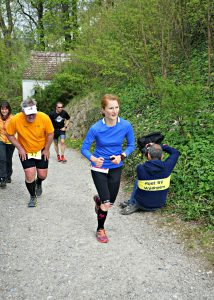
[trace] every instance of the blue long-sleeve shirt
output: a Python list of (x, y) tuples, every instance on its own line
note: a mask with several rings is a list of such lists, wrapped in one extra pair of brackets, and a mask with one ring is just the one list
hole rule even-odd
[[(104, 118), (95, 123), (89, 130), (82, 145), (81, 152), (89, 161), (91, 156), (90, 147), (95, 140), (96, 144), (95, 149), (93, 155), (98, 158), (99, 157), (104, 157), (104, 162), (102, 168), (113, 169), (122, 166), (122, 162), (117, 165), (113, 164), (110, 159), (110, 156), (115, 155), (120, 155), (123, 151), (127, 157), (134, 151), (135, 145), (134, 136), (134, 132), (132, 127), (130, 123), (122, 118), (117, 117), (119, 118), (115, 126), (110, 127), (105, 124), (105, 120)], [(126, 148), (122, 151), (122, 146), (125, 138), (127, 142)], [(96, 165), (92, 162), (92, 166)]]
[(136, 200), (137, 205), (141, 206), (148, 209), (151, 208), (160, 208), (165, 204), (169, 188), (170, 181), (170, 177), (171, 173), (177, 162), (178, 158), (180, 154), (179, 151), (173, 148), (166, 145), (161, 145), (163, 151), (171, 155), (165, 161), (157, 160), (151, 160), (147, 161), (143, 164), (139, 164), (137, 167), (138, 187), (134, 197)]

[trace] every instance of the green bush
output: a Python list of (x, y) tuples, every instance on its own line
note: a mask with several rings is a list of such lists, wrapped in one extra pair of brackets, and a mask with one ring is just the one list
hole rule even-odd
[(68, 104), (73, 98), (75, 96), (82, 94), (82, 86), (84, 86), (85, 82), (84, 76), (80, 74), (77, 74), (73, 75), (70, 73), (62, 73), (64, 72), (57, 74), (51, 83), (44, 88), (46, 89), (38, 88), (36, 89), (35, 98), (37, 102), (39, 109), (47, 113), (51, 110), (53, 110), (57, 101), (62, 101), (64, 105)]

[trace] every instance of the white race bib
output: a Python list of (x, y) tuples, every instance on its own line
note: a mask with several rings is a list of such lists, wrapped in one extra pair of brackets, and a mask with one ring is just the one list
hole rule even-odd
[(32, 159), (31, 158), (40, 160), (42, 158), (41, 151), (41, 150), (37, 152), (29, 153), (27, 154), (28, 158), (28, 159)]
[(104, 168), (100, 168), (95, 166), (91, 166), (91, 170), (98, 172), (104, 173), (108, 174), (109, 170), (110, 169)]

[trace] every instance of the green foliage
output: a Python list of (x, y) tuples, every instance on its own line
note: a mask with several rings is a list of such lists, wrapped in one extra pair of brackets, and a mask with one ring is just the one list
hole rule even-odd
[(12, 49), (8, 49), (0, 38), (0, 100), (6, 100), (10, 102), (13, 112), (14, 113), (19, 111), (21, 100), (22, 102), (22, 89), (21, 82), (23, 70), (25, 66), (25, 63), (27, 55), (26, 51), (20, 43), (16, 41), (14, 41)]
[(35, 99), (37, 100), (38, 105), (39, 109), (45, 112), (50, 112), (48, 111), (53, 110), (57, 101), (62, 101), (64, 105), (68, 104), (68, 102), (72, 100), (73, 97), (82, 94), (82, 85), (84, 85), (85, 79), (83, 75), (81, 74), (77, 74), (73, 75), (70, 73), (62, 72), (58, 74), (57, 74), (52, 82), (45, 89), (39, 88), (36, 89)]
[(78, 139), (80, 140), (76, 139), (68, 138), (65, 140), (66, 145), (71, 148), (75, 149), (80, 150), (82, 145), (82, 140)]
[[(114, 1), (114, 5), (101, 5), (101, 1), (83, 1), (79, 2), (78, 20), (80, 27), (77, 41), (76, 34), (78, 26), (76, 10), (78, 1), (71, 1), (74, 5), (72, 13), (68, 8), (69, 1), (65, 0), (59, 4), (56, 0), (52, 1), (42, 1), (45, 8), (42, 21), (44, 26), (37, 31), (27, 26), (22, 33), (20, 28), (14, 33), (14, 37), (18, 34), (23, 43), (13, 39), (11, 48), (7, 48), (0, 37), (0, 99), (8, 99), (12, 101), (12, 105), (17, 111), (21, 98), (21, 80), (26, 54), (23, 44), (30, 48), (34, 48), (35, 32), (49, 49), (60, 51), (70, 46), (71, 63), (66, 63), (61, 71), (55, 77), (51, 84), (47, 86), (44, 90), (38, 89), (36, 95), (39, 109), (48, 112), (53, 109), (56, 101), (62, 101), (65, 105), (76, 98), (80, 99), (92, 92), (96, 94), (97, 100), (105, 93), (117, 94), (121, 100), (121, 116), (130, 121), (134, 128), (136, 138), (154, 131), (161, 131), (165, 136), (165, 142), (181, 150), (181, 156), (173, 174), (168, 204), (168, 208), (178, 212), (187, 220), (202, 220), (213, 227), (213, 195), (211, 190), (213, 177), (212, 163), (213, 151), (211, 146), (213, 135), (213, 97), (214, 77), (208, 82), (208, 73), (213, 75), (209, 62), (212, 58), (208, 50), (210, 41), (207, 34), (209, 26), (212, 33), (214, 24), (208, 24), (208, 1), (192, 0), (186, 0), (184, 6), (182, 1), (158, 0), (140, 0)], [(135, 171), (136, 167), (143, 159), (136, 150), (125, 163), (124, 172), (129, 180), (133, 181), (136, 175)], [(85, 128), (87, 128), (98, 119), (99, 103), (88, 112)], [(73, 35), (72, 44), (65, 42), (71, 31)], [(69, 141), (71, 145), (79, 149), (81, 142)], [(31, 8), (31, 12), (36, 13), (35, 5)], [(75, 39), (75, 49), (73, 43)]]
[(179, 125), (181, 134), (185, 134), (184, 129), (184, 125), (187, 121), (190, 125), (194, 122), (196, 114), (203, 101), (203, 87), (198, 84), (194, 84), (190, 82), (186, 84), (181, 83), (177, 85), (172, 81), (168, 80), (157, 80), (157, 91), (160, 95), (161, 99), (161, 106), (162, 108), (168, 116), (168, 117), (177, 121)]
[[(168, 208), (181, 214), (182, 218), (186, 220), (202, 220), (208, 225), (214, 226), (213, 211), (214, 213), (214, 201), (213, 188), (214, 172), (212, 162), (212, 158), (214, 155), (213, 144), (213, 127), (214, 115), (210, 106), (209, 101), (198, 101), (196, 106), (194, 103), (186, 103), (191, 95), (192, 96), (195, 85), (181, 86), (181, 91), (170, 83), (167, 87), (171, 93), (167, 94), (167, 98), (169, 107), (163, 105), (159, 98), (155, 99), (150, 96), (138, 86), (123, 91), (122, 99), (123, 97), (122, 107), (123, 117), (130, 120), (135, 130), (136, 138), (154, 131), (161, 131), (165, 136), (164, 142), (178, 149), (182, 153), (173, 173), (168, 202)], [(133, 182), (135, 178), (136, 174), (135, 170), (138, 163), (146, 161), (137, 151), (126, 161), (124, 170), (128, 180)], [(183, 121), (183, 132), (181, 135), (181, 126), (176, 117), (178, 112), (182, 115)], [(205, 94), (201, 94), (201, 89), (199, 89), (199, 94), (202, 100), (206, 99)], [(139, 91), (138, 98), (134, 98), (139, 87)], [(185, 96), (183, 105), (179, 106), (182, 100)], [(133, 103), (129, 111), (129, 103)], [(178, 103), (174, 103), (174, 99), (177, 99)], [(144, 100), (140, 97), (144, 96)], [(131, 101), (134, 99), (139, 101)], [(163, 87), (161, 87), (160, 94)]]

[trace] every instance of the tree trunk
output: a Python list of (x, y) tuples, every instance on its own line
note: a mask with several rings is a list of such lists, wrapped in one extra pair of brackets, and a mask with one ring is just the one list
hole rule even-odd
[[(61, 5), (61, 7), (63, 15), (63, 28), (65, 43), (65, 50), (69, 50), (70, 48), (71, 43), (72, 39), (71, 32), (72, 30), (70, 20), (69, 8), (69, 4), (68, 1), (63, 1)], [(73, 5), (73, 2), (72, 3)]]
[(212, 44), (211, 29), (212, 25), (211, 20), (211, 5), (210, 0), (208, 0), (207, 17), (207, 36), (208, 52), (208, 71), (207, 86), (210, 86), (211, 80), (211, 70), (212, 66), (211, 64), (212, 48)]
[(5, 21), (2, 10), (2, 6), (3, 6), (2, 0), (0, 0), (0, 27), (1, 27), (4, 39), (4, 42), (7, 48), (10, 48), (11, 46), (11, 42), (12, 38), (11, 37), (13, 30), (13, 21), (10, 3), (11, 2), (10, 0), (6, 0), (5, 2), (6, 10), (7, 20)]
[(73, 35), (73, 45), (74, 45), (77, 39), (78, 33), (78, 26), (79, 28), (78, 23), (78, 0), (73, 0), (72, 3), (72, 19)]
[(45, 43), (44, 36), (45, 38), (44, 29), (43, 18), (44, 8), (43, 1), (39, 1), (36, 10), (37, 8), (38, 24), (39, 40), (39, 45), (41, 50), (45, 50)]

